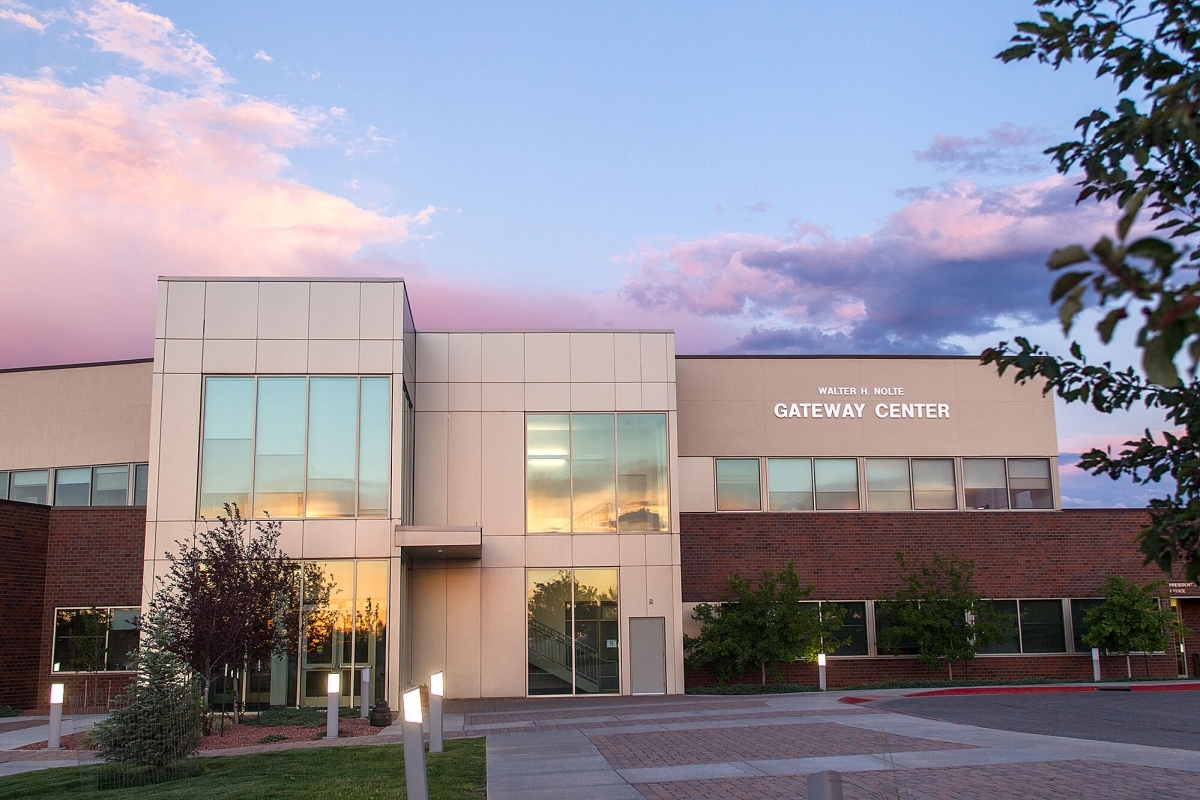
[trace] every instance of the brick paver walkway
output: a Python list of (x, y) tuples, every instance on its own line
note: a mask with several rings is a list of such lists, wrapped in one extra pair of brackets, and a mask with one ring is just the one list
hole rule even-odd
[[(1020, 798), (1024, 800), (1061, 800), (1065, 798), (1086, 798), (1094, 800), (1195, 800), (1200, 794), (1200, 775), (1174, 770), (1149, 770), (1128, 765), (1081, 761), (1009, 764), (938, 769), (896, 770), (844, 774), (844, 797), (848, 800), (875, 800), (888, 797), (909, 800), (961, 800), (965, 798)], [(647, 800), (776, 800), (806, 798), (806, 777), (788, 776), (640, 784), (634, 786)]]
[(888, 734), (843, 726), (831, 722), (796, 725), (774, 725), (734, 728), (652, 732), (616, 735), (592, 735), (588, 737), (614, 769), (714, 763), (748, 760), (783, 759), (876, 753), (966, 749), (967, 745)]

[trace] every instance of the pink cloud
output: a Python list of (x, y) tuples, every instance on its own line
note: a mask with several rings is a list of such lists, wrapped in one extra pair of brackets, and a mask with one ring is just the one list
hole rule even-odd
[[(286, 150), (312, 141), (320, 118), (280, 104), (214, 90), (196, 94), (155, 89), (139, 78), (112, 76), (96, 84), (69, 87), (46, 75), (33, 80), (0, 74), (0, 239), (5, 289), (0, 295), (0, 366), (141, 356), (148, 354), (152, 338), (154, 279), (161, 274), (352, 274), (359, 270), (356, 255), (367, 245), (403, 241), (429, 220), (433, 210), (389, 216), (357, 207), (352, 202), (288, 179)], [(109, 3), (140, 23), (146, 12)], [(205, 63), (183, 51), (180, 63)]]
[(212, 54), (188, 32), (178, 30), (169, 18), (154, 14), (135, 4), (118, 0), (100, 0), (78, 16), (86, 28), (87, 35), (99, 50), (115, 53), (137, 62), (151, 72), (175, 77), (199, 84), (217, 85), (230, 82), (230, 77), (218, 67)]

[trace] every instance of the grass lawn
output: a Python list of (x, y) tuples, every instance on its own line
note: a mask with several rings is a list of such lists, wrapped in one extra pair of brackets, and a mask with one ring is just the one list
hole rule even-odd
[[(207, 757), (199, 759), (200, 774), (154, 785), (99, 791), (81, 791), (81, 778), (94, 767), (52, 769), (0, 778), (0, 798), (70, 798), (76, 800), (168, 800), (235, 798), (297, 798), (357, 800), (361, 798), (402, 798), (406, 797), (403, 749), (401, 745), (310, 748), (241, 756)], [(444, 754), (427, 754), (430, 796), (434, 800), (486, 797), (485, 742), (484, 738), (447, 740)]]

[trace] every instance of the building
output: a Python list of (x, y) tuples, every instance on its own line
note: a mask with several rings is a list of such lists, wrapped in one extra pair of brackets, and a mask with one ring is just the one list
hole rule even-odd
[[(898, 588), (895, 552), (926, 558), (936, 551), (975, 559), (978, 585), (1018, 622), (1019, 635), (972, 664), (972, 675), (1089, 677), (1092, 664), (1078, 642), (1082, 613), (1105, 574), (1151, 579), (1133, 544), (1144, 512), (1061, 510), (1053, 403), (1035, 387), (1015, 385), (969, 358), (681, 357), (670, 331), (418, 331), (402, 281), (161, 278), (153, 360), (0, 372), (0, 597), (13, 628), (0, 652), (0, 704), (35, 706), (51, 679), (65, 680), (80, 704), (102, 702), (121, 685), (138, 612), (166, 570), (177, 543), (234, 502), (246, 517), (280, 519), (282, 549), (305, 564), (306, 582), (330, 593), (306, 613), (325, 615), (293, 655), (254, 665), (248, 700), (277, 705), (324, 703), (326, 674), (340, 670), (345, 703), (358, 704), (358, 669), (372, 668), (372, 694), (395, 702), (400, 691), (443, 669), (451, 697), (506, 697), (547, 694), (676, 693), (710, 675), (685, 675), (683, 640), (696, 602), (720, 600), (729, 571), (750, 577), (793, 561), (818, 600), (846, 606), (848, 645), (831, 656), (830, 685), (930, 675), (915, 659), (878, 653), (874, 602)], [(1145, 661), (1155, 674), (1181, 674), (1199, 643)], [(1200, 631), (1200, 593), (1179, 584), (1173, 604)], [(799, 663), (787, 671), (791, 680), (815, 682), (815, 667)]]

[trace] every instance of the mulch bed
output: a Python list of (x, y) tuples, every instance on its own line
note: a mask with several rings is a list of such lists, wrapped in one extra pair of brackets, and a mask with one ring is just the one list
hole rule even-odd
[[(234, 725), (227, 719), (222, 736), (220, 732), (220, 719), (214, 721), (214, 732), (201, 741), (200, 751), (208, 751), (251, 746), (260, 744), (307, 741), (323, 738), (325, 734), (325, 727), (316, 728), (299, 725), (269, 725), (250, 724)], [(384, 729), (371, 727), (368, 720), (342, 718), (339, 722), (338, 732), (339, 738), (348, 738), (375, 735)], [(85, 732), (61, 736), (61, 744), (65, 750), (82, 750)], [(48, 746), (45, 741), (18, 748), (22, 750), (42, 750)], [(270, 742), (259, 741), (265, 737), (270, 737)]]

